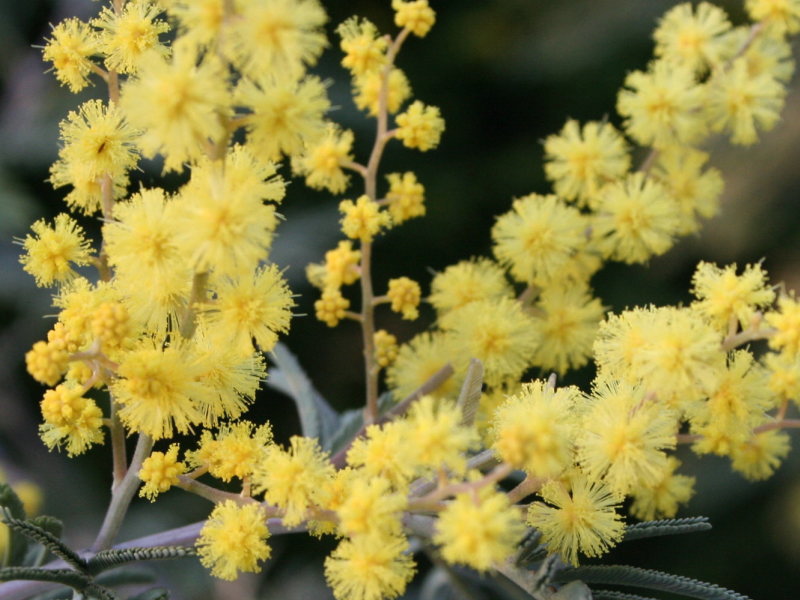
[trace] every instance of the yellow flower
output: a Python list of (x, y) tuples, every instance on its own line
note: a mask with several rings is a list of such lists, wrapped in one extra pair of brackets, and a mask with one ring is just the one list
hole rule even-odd
[(566, 204), (553, 195), (531, 194), (513, 201), (512, 210), (500, 216), (492, 229), (493, 251), (499, 262), (510, 268), (510, 272), (514, 279), (520, 282), (544, 286), (558, 277), (569, 258), (587, 243), (588, 222), (577, 209)]
[(425, 193), (424, 186), (418, 182), (413, 171), (402, 173), (392, 173), (387, 175), (390, 188), (386, 195), (390, 215), (394, 224), (399, 224), (409, 219), (425, 215), (424, 197)]
[(350, 304), (349, 300), (343, 297), (339, 289), (331, 287), (326, 287), (323, 291), (321, 297), (314, 304), (317, 319), (324, 322), (330, 327), (335, 327), (345, 316), (346, 311)]
[(380, 328), (374, 335), (375, 355), (375, 360), (380, 367), (386, 367), (393, 363), (397, 356), (398, 350), (397, 340), (395, 336)]
[(19, 258), (24, 270), (33, 276), (38, 286), (50, 286), (56, 283), (64, 283), (73, 279), (78, 274), (73, 270), (72, 265), (83, 266), (90, 262), (91, 249), (82, 229), (75, 220), (65, 213), (60, 213), (55, 217), (53, 226), (49, 227), (43, 219), (36, 221), (31, 228), (36, 238), (29, 235), (21, 242), (26, 252)]
[(773, 353), (769, 352), (763, 358), (764, 364), (769, 375), (768, 385), (771, 392), (783, 399), (789, 399), (794, 400), (795, 404), (800, 403), (800, 356), (783, 353)]
[(675, 64), (666, 60), (652, 62), (648, 72), (634, 71), (627, 76), (624, 88), (619, 92), (617, 110), (624, 119), (625, 129), (633, 139), (643, 145), (661, 148), (674, 144), (694, 144), (700, 142), (707, 134), (705, 123), (702, 117), (704, 98), (703, 88), (695, 81), (692, 68), (684, 64)]
[(485, 258), (478, 258), (448, 266), (445, 270), (435, 275), (431, 283), (431, 293), (428, 300), (435, 308), (439, 316), (440, 323), (456, 310), (478, 300), (492, 300), (513, 297), (513, 291), (505, 276), (503, 269), (492, 260)]
[(89, 84), (88, 76), (92, 71), (94, 63), (89, 58), (99, 52), (98, 41), (90, 26), (76, 18), (68, 18), (52, 28), (52, 37), (46, 40), (46, 44), (43, 50), (43, 60), (52, 62), (56, 77), (61, 84), (68, 86), (73, 93), (77, 93)]
[[(383, 85), (383, 70), (373, 70), (354, 78), (353, 82), (354, 90), (354, 101), (357, 107), (362, 110), (367, 110), (369, 115), (374, 117), (378, 115), (380, 93)], [(397, 68), (391, 68), (386, 83), (387, 87), (386, 94), (386, 107), (389, 114), (393, 114), (397, 112), (405, 101), (411, 96), (411, 89), (410, 84), (404, 72)]]
[(432, 396), (424, 396), (412, 404), (409, 410), (406, 421), (405, 437), (413, 455), (410, 459), (412, 464), (422, 468), (423, 473), (433, 472), (446, 468), (457, 474), (463, 474), (466, 469), (466, 452), (475, 447), (478, 441), (477, 433), (473, 428), (462, 425), (463, 413), (455, 403), (444, 400), (438, 400)]
[(680, 224), (678, 205), (663, 185), (645, 176), (641, 171), (627, 176), (624, 180), (609, 184), (601, 191), (594, 225), (599, 247), (608, 258), (632, 264), (644, 262), (654, 255), (661, 255), (671, 248)]
[(272, 429), (269, 423), (257, 426), (246, 419), (235, 422), (223, 424), (215, 436), (205, 430), (198, 445), (198, 450), (190, 454), (190, 460), (193, 465), (199, 467), (206, 466), (211, 475), (228, 483), (235, 477), (241, 479), (251, 476), (263, 461), (272, 442)]
[(579, 390), (573, 386), (554, 389), (541, 380), (523, 385), (518, 393), (510, 397), (494, 412), (492, 429), (493, 447), (501, 459), (515, 468), (524, 470), (535, 477), (556, 477), (572, 464), (572, 437), (574, 424), (572, 413), (581, 396)]
[(648, 398), (643, 388), (620, 382), (606, 382), (595, 387), (590, 405), (585, 410), (581, 425), (578, 430), (578, 460), (584, 473), (593, 481), (604, 481), (613, 493), (621, 498), (632, 491), (656, 486), (666, 467), (667, 456), (663, 450), (675, 447), (678, 428), (678, 415), (652, 397)]
[(126, 3), (119, 14), (109, 7), (104, 7), (100, 14), (90, 23), (99, 30), (98, 39), (101, 52), (106, 56), (105, 63), (108, 69), (122, 73), (131, 74), (136, 72), (139, 61), (146, 51), (153, 50), (163, 56), (168, 55), (168, 48), (159, 42), (158, 36), (169, 30), (169, 24), (155, 17), (162, 11), (148, 0), (133, 0)]
[(168, 0), (166, 8), (171, 15), (176, 17), (180, 25), (181, 35), (200, 46), (210, 45), (221, 33), (225, 24), (225, 0)]
[(745, 7), (751, 18), (755, 21), (761, 21), (778, 33), (795, 33), (800, 30), (800, 1), (796, 0), (745, 0)]
[(153, 49), (141, 57), (136, 78), (129, 79), (122, 89), (120, 104), (131, 124), (144, 132), (137, 142), (143, 153), (149, 159), (158, 153), (164, 155), (164, 170), (169, 171), (181, 171), (187, 161), (194, 161), (204, 154), (208, 140), (217, 141), (227, 134), (219, 116), (228, 114), (231, 101), (224, 71), (220, 62), (207, 55), (199, 64), (196, 49), (179, 40), (172, 47), (171, 57), (166, 59)]
[(736, 264), (721, 268), (714, 264), (700, 261), (692, 279), (693, 287), (692, 292), (698, 300), (691, 305), (723, 332), (727, 332), (734, 319), (743, 328), (747, 328), (755, 316), (757, 310), (765, 308), (772, 304), (775, 298), (775, 291), (768, 286), (767, 274), (759, 264), (747, 265), (741, 275), (736, 275)]
[(397, 489), (405, 488), (414, 474), (414, 466), (411, 461), (413, 450), (409, 445), (406, 437), (407, 431), (407, 424), (402, 421), (393, 421), (380, 426), (371, 424), (367, 429), (365, 436), (356, 438), (347, 453), (347, 464), (356, 467), (368, 477), (376, 477), (385, 478)]
[(674, 456), (668, 456), (667, 461), (658, 477), (657, 483), (649, 487), (640, 487), (632, 491), (633, 502), (630, 507), (630, 511), (633, 516), (641, 520), (651, 520), (661, 518), (671, 518), (676, 515), (679, 504), (686, 504), (694, 493), (695, 478), (674, 472), (681, 463)]
[(293, 168), (297, 173), (305, 175), (305, 181), (308, 186), (315, 189), (326, 189), (335, 194), (340, 194), (348, 187), (349, 177), (343, 172), (343, 165), (353, 160), (352, 152), (353, 134), (350, 130), (341, 131), (336, 124), (329, 123), (324, 136), (308, 145), (303, 155), (293, 162)]
[(325, 256), (323, 288), (331, 287), (337, 289), (344, 285), (349, 285), (356, 282), (360, 277), (360, 268), (361, 252), (357, 250), (352, 250), (352, 242), (348, 240), (338, 242), (337, 248), (326, 252)]
[(359, 535), (349, 539), (344, 539), (325, 561), (325, 576), (337, 600), (381, 600), (395, 598), (404, 592), (407, 584), (414, 575), (414, 564), (412, 556), (404, 552), (409, 545), (404, 537), (389, 537), (378, 535)]
[(271, 550), (267, 542), (269, 536), (264, 509), (258, 503), (249, 503), (241, 506), (230, 500), (216, 505), (203, 527), (195, 544), (202, 564), (211, 570), (212, 576), (231, 581), (237, 578), (239, 571), (248, 572), (259, 572), (258, 562), (270, 558)]
[(354, 77), (362, 76), (370, 72), (379, 71), (386, 62), (386, 52), (388, 45), (386, 37), (382, 36), (373, 23), (366, 19), (359, 21), (358, 17), (351, 17), (339, 25), (336, 31), (342, 39), (340, 46), (345, 55), (341, 62), (342, 66), (347, 67)]
[(365, 243), (371, 242), (380, 231), (391, 224), (391, 218), (388, 212), (380, 210), (380, 206), (366, 195), (362, 195), (354, 202), (350, 200), (343, 200), (339, 205), (339, 210), (343, 215), (341, 222), (341, 229), (346, 236), (352, 239), (358, 239)]
[(358, 477), (352, 479), (344, 499), (336, 510), (339, 521), (339, 532), (348, 536), (371, 534), (386, 536), (400, 535), (402, 529), (400, 518), (408, 503), (405, 495), (392, 490), (389, 480), (379, 476), (369, 476), (365, 473)]
[(423, 152), (436, 147), (445, 128), (445, 124), (440, 114), (438, 107), (425, 105), (418, 100), (411, 104), (407, 110), (396, 117), (397, 128), (395, 136), (402, 141), (403, 145), (409, 148), (416, 148)]
[(753, 76), (748, 70), (744, 59), (737, 59), (729, 69), (716, 72), (708, 82), (707, 102), (704, 107), (712, 130), (730, 133), (733, 144), (750, 145), (758, 140), (757, 128), (768, 132), (778, 122), (786, 93), (785, 87), (768, 73)]
[(797, 356), (800, 352), (800, 304), (793, 295), (781, 295), (778, 299), (777, 311), (768, 312), (765, 316), (766, 323), (777, 330), (768, 340), (770, 348), (781, 351), (788, 356)]
[(755, 434), (747, 440), (733, 447), (731, 453), (732, 467), (750, 480), (763, 480), (769, 478), (780, 465), (782, 459), (789, 454), (791, 441), (789, 436), (786, 432), (775, 430)]
[(554, 191), (561, 197), (568, 200), (577, 200), (580, 205), (595, 206), (597, 192), (603, 185), (624, 175), (630, 167), (630, 158), (625, 140), (610, 123), (588, 122), (581, 127), (577, 121), (569, 119), (558, 134), (548, 136), (545, 141), (545, 172), (548, 179), (554, 183)]
[(166, 453), (157, 451), (152, 452), (149, 457), (144, 460), (137, 476), (144, 484), (139, 493), (139, 497), (147, 497), (150, 501), (154, 501), (157, 495), (167, 491), (179, 482), (178, 476), (186, 472), (186, 465), (178, 460), (179, 444), (171, 444)]
[(518, 302), (505, 298), (494, 300), (483, 300), (470, 303), (452, 314), (446, 322), (452, 337), (454, 349), (463, 364), (471, 358), (477, 358), (483, 362), (486, 383), (492, 387), (510, 380), (518, 380), (530, 365), (539, 342), (534, 320), (525, 313)]
[(324, 496), (327, 485), (334, 475), (334, 469), (327, 455), (320, 450), (317, 439), (295, 436), (290, 438), (290, 447), (287, 451), (275, 445), (270, 446), (264, 458), (257, 467), (253, 477), (255, 491), (263, 491), (265, 500), (283, 509), (284, 513), (282, 521), (288, 528), (300, 523), (305, 519), (307, 509), (315, 505), (322, 505), (326, 500)]
[(391, 303), (391, 310), (402, 314), (403, 319), (412, 320), (418, 318), (418, 312), (417, 308), (420, 302), (421, 296), (421, 291), (418, 283), (406, 277), (396, 278), (389, 280), (387, 296)]
[[(431, 377), (451, 361), (455, 349), (452, 343), (452, 337), (440, 332), (422, 332), (400, 347), (397, 358), (394, 363), (387, 371), (387, 382), (396, 400), (401, 400), (415, 391)], [(450, 377), (434, 392), (437, 397), (454, 397), (458, 390), (458, 384), (455, 377)]]
[(457, 495), (439, 515), (436, 525), (436, 532), (433, 537), (433, 542), (441, 546), (442, 557), (450, 564), (462, 564), (480, 571), (486, 571), (509, 558), (514, 552), (525, 531), (520, 510), (515, 506), (511, 506), (505, 493), (496, 491), (490, 486), (484, 486), (476, 493), (462, 493)]
[(425, 37), (435, 22), (435, 12), (430, 8), (428, 0), (392, 0), (392, 8), (396, 11), (395, 18), (395, 23), (398, 27), (407, 28), (415, 35), (419, 37)]
[(47, 390), (41, 403), (41, 410), (44, 421), (40, 426), (40, 436), (48, 449), (59, 448), (65, 443), (68, 456), (73, 456), (81, 454), (94, 444), (103, 442), (104, 436), (102, 428), (103, 422), (102, 412), (92, 399), (83, 397), (81, 388), (71, 384), (62, 384), (51, 390)]
[(550, 506), (537, 501), (531, 504), (528, 511), (527, 522), (541, 532), (550, 552), (559, 553), (565, 561), (577, 567), (579, 552), (590, 557), (596, 557), (602, 555), (622, 538), (624, 527), (621, 517), (615, 510), (618, 502), (604, 485), (592, 482), (583, 476), (577, 476), (572, 479), (570, 492), (559, 482), (552, 482), (545, 485), (539, 493)]
[(688, 3), (683, 3), (672, 8), (662, 17), (654, 34), (654, 38), (656, 42), (655, 55), (677, 63), (688, 65), (697, 72), (705, 72), (708, 68), (720, 65), (725, 47), (725, 34), (730, 31), (731, 25), (724, 10), (707, 2), (702, 2), (695, 7)]

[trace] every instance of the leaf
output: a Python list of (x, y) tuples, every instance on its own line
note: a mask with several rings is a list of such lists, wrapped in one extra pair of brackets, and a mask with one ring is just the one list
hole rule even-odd
[[(5, 554), (5, 564), (2, 566), (18, 565), (22, 565), (25, 558), (28, 546), (28, 539), (15, 529), (10, 529), (9, 535), (8, 548)], [(6, 482), (0, 485), (0, 504), (3, 508), (3, 512), (16, 519), (24, 520), (26, 516), (25, 510), (22, 502), (12, 488)]]
[(623, 592), (610, 590), (592, 590), (594, 600), (658, 600), (651, 597), (647, 597), (635, 594), (631, 594)]
[(295, 357), (284, 344), (278, 342), (271, 353), (277, 368), (270, 369), (270, 375), (267, 381), (267, 385), (289, 396), (295, 402), (301, 422), (303, 436), (318, 438), (322, 447), (328, 447), (328, 441), (340, 427), (340, 419), (338, 414), (317, 391)]
[(565, 569), (555, 574), (554, 580), (561, 582), (577, 580), (589, 583), (631, 586), (674, 593), (701, 600), (749, 600), (748, 597), (715, 585), (685, 577), (647, 569), (623, 565), (611, 565), (609, 566), (585, 566)]
[(668, 535), (672, 535), (704, 531), (710, 530), (712, 527), (707, 517), (699, 516), (687, 518), (647, 521), (627, 526), (622, 542), (628, 541)]
[[(32, 521), (27, 521), (13, 518), (6, 516), (3, 520), (11, 529), (17, 531), (28, 538), (40, 544), (57, 556), (80, 571), (85, 572), (87, 567), (86, 562), (74, 551), (67, 546), (57, 537), (45, 529), (39, 526)], [(47, 520), (45, 524), (52, 525)]]
[(153, 547), (139, 547), (104, 550), (99, 552), (88, 561), (88, 572), (92, 574), (98, 573), (106, 569), (131, 562), (154, 560), (163, 560), (195, 556), (196, 552), (193, 547), (183, 546), (157, 546)]
[(33, 581), (39, 581), (57, 583), (82, 591), (91, 583), (90, 577), (80, 572), (70, 569), (49, 569), (34, 567), (5, 567), (0, 570), (0, 581), (28, 580)]
[(457, 403), (462, 412), (462, 425), (469, 426), (473, 426), (482, 391), (483, 375), (484, 369), (481, 361), (473, 358), (470, 361), (459, 395)]

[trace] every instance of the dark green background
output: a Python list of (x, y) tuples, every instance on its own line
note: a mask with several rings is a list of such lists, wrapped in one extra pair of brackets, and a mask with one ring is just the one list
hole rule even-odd
[[(658, 16), (675, 3), (658, 0), (571, 0), (563, 2), (499, 0), (434, 2), (439, 21), (425, 40), (410, 38), (397, 61), (409, 77), (417, 98), (440, 107), (448, 126), (438, 149), (423, 154), (392, 144), (386, 153), (383, 172), (414, 170), (427, 189), (428, 215), (392, 231), (376, 244), (375, 288), (382, 293), (388, 278), (405, 274), (420, 281), (426, 293), (431, 273), (466, 257), (489, 254), (489, 232), (495, 216), (509, 209), (512, 197), (549, 190), (543, 178), (541, 139), (560, 129), (566, 118), (619, 120), (614, 113), (616, 93), (627, 71), (644, 67), (652, 52), (651, 33)], [(104, 94), (100, 85), (76, 97), (58, 86), (31, 44), (41, 44), (51, 24), (73, 14), (85, 16), (99, 6), (87, 0), (9, 2), (0, 0), (0, 355), (0, 460), (10, 477), (34, 478), (45, 490), (45, 510), (67, 521), (66, 536), (77, 547), (88, 544), (97, 528), (110, 484), (106, 448), (75, 459), (46, 451), (36, 437), (41, 389), (24, 373), (23, 354), (50, 326), (49, 291), (37, 289), (17, 263), (18, 248), (11, 237), (24, 237), (31, 221), (61, 211), (63, 191), (54, 192), (46, 182), (48, 166), (56, 158), (58, 121), (81, 101)], [(616, 310), (638, 304), (687, 302), (690, 276), (698, 260), (745, 263), (762, 259), (773, 280), (800, 289), (800, 174), (800, 91), (793, 82), (782, 123), (753, 149), (733, 148), (722, 140), (711, 141), (712, 163), (722, 171), (726, 182), (722, 214), (708, 223), (699, 236), (683, 240), (669, 253), (644, 266), (611, 265), (592, 280), (601, 299)], [(635, 542), (614, 552), (610, 558), (708, 580), (758, 598), (795, 598), (800, 568), (800, 464), (796, 451), (771, 480), (751, 485), (730, 471), (727, 461), (681, 454), (698, 480), (698, 495), (682, 515), (706, 514), (713, 519), (714, 531), (674, 540)], [(332, 544), (301, 537), (276, 540), (265, 583), (249, 576), (232, 585), (213, 584), (190, 560), (161, 570), (179, 598), (247, 598), (258, 588), (263, 598), (326, 598), (320, 563)], [(273, 257), (286, 271), (297, 297), (297, 313), (313, 315), (314, 293), (304, 281), (304, 266), (337, 244), (337, 198), (307, 189), (298, 180), (289, 187)], [(287, 340), (322, 392), (338, 407), (355, 407), (360, 401), (362, 384), (358, 329), (349, 323), (332, 330), (308, 316), (297, 316)], [(210, 506), (175, 490), (152, 505), (136, 501), (122, 536), (127, 539), (205, 517)], [(356, 132), (358, 158), (365, 161), (374, 125), (354, 109), (336, 47), (321, 60), (317, 72), (333, 82), (329, 92), (337, 109), (330, 116)], [(385, 31), (392, 27), (389, 1), (327, 1), (332, 27), (352, 13), (369, 17)], [(270, 391), (260, 395), (254, 414), (274, 420), (282, 440), (296, 430), (297, 423), (291, 403)], [(422, 323), (410, 324), (381, 312), (380, 323), (405, 340), (424, 326), (431, 313), (423, 312)], [(158, 171), (146, 165), (138, 179), (147, 186), (160, 182)], [(736, 23), (743, 21), (740, 3), (725, 3)], [(88, 229), (97, 230), (97, 222), (85, 221)], [(356, 184), (347, 197), (362, 193)]]

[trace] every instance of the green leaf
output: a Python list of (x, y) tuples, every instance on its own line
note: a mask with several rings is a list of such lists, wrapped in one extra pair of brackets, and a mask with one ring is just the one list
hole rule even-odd
[(468, 426), (472, 426), (474, 423), (481, 395), (484, 369), (481, 361), (473, 358), (470, 361), (458, 398), (458, 405), (462, 412), (462, 425)]
[(88, 561), (88, 573), (95, 574), (107, 569), (131, 562), (154, 560), (163, 560), (196, 556), (196, 551), (193, 547), (185, 546), (155, 546), (153, 547), (139, 547), (104, 550), (99, 552)]
[(0, 581), (28, 580), (33, 581), (39, 581), (57, 583), (82, 591), (91, 583), (90, 577), (80, 572), (70, 569), (49, 569), (33, 567), (5, 567), (0, 570)]
[[(28, 547), (28, 539), (16, 530), (11, 528), (9, 538), (8, 545), (3, 557), (3, 566), (18, 565), (23, 565)], [(25, 510), (22, 502), (9, 484), (3, 483), (0, 486), (0, 507), (3, 507), (3, 515), (7, 514), (12, 518), (23, 520), (26, 518)]]
[(271, 353), (276, 366), (270, 370), (267, 385), (289, 396), (294, 401), (298, 411), (303, 435), (307, 437), (316, 437), (323, 448), (330, 447), (328, 442), (340, 427), (339, 415), (317, 391), (295, 357), (284, 344), (278, 342)]
[[(6, 516), (3, 520), (11, 529), (17, 531), (28, 538), (40, 544), (49, 550), (54, 554), (78, 570), (85, 572), (87, 567), (86, 562), (74, 551), (67, 546), (57, 537), (45, 529), (37, 525), (32, 521), (26, 521)], [(52, 524), (48, 522), (44, 522), (49, 526)]]
[(640, 595), (610, 590), (597, 590), (593, 589), (592, 592), (594, 600), (658, 600), (654, 598), (642, 596)]
[(701, 600), (749, 600), (748, 597), (715, 585), (685, 577), (666, 573), (658, 571), (623, 565), (610, 565), (608, 566), (585, 566), (565, 569), (555, 574), (554, 580), (561, 582), (579, 580), (589, 584), (602, 584), (630, 586), (669, 592)]
[(628, 525), (622, 541), (628, 541), (668, 535), (672, 535), (704, 531), (710, 530), (712, 527), (707, 517), (698, 516), (686, 518), (649, 521)]

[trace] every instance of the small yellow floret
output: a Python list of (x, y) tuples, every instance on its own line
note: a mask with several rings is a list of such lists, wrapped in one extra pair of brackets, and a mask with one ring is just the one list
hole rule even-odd
[(58, 81), (63, 85), (67, 85), (72, 93), (77, 93), (89, 84), (88, 76), (92, 72), (94, 64), (89, 57), (99, 53), (98, 40), (88, 24), (81, 21), (76, 18), (70, 18), (60, 23), (52, 28), (52, 37), (48, 39), (43, 51), (43, 60), (52, 62)]
[(72, 456), (81, 454), (95, 443), (102, 443), (104, 438), (102, 428), (103, 420), (102, 412), (92, 399), (83, 397), (81, 388), (68, 384), (62, 384), (51, 390), (47, 390), (41, 403), (41, 411), (45, 422), (40, 425), (40, 436), (49, 449), (59, 447), (66, 442), (67, 455)]
[(24, 270), (34, 276), (37, 285), (44, 286), (67, 282), (77, 276), (71, 265), (81, 266), (89, 264), (91, 249), (82, 229), (75, 220), (65, 213), (60, 213), (55, 219), (52, 228), (42, 219), (35, 222), (31, 228), (35, 236), (28, 235), (22, 242), (25, 252), (20, 258)]
[(414, 473), (414, 466), (411, 461), (414, 451), (409, 445), (406, 437), (407, 425), (405, 421), (392, 421), (381, 426), (371, 425), (367, 428), (365, 436), (356, 438), (347, 453), (347, 463), (353, 467), (357, 467), (368, 477), (379, 477), (387, 479), (397, 489), (406, 487)]
[(152, 452), (149, 457), (144, 460), (137, 476), (144, 484), (139, 493), (139, 497), (147, 497), (152, 503), (158, 494), (167, 491), (179, 481), (178, 476), (186, 472), (186, 465), (178, 459), (179, 444), (171, 444), (166, 453), (158, 451)]
[(435, 12), (430, 8), (428, 0), (412, 0), (408, 1), (398, 0), (392, 0), (392, 8), (396, 11), (395, 18), (395, 23), (398, 27), (407, 28), (415, 35), (419, 37), (425, 37), (435, 22)]
[(128, 74), (136, 73), (138, 61), (148, 50), (153, 50), (166, 57), (168, 48), (159, 42), (158, 36), (169, 30), (169, 25), (157, 17), (162, 10), (147, 0), (134, 0), (126, 3), (120, 13), (105, 6), (99, 16), (92, 21), (92, 25), (99, 30), (99, 43), (101, 51), (106, 56), (105, 63), (108, 69)]
[(637, 489), (632, 492), (633, 500), (630, 509), (631, 514), (640, 520), (649, 520), (674, 517), (677, 513), (679, 504), (686, 504), (694, 493), (695, 477), (674, 473), (680, 463), (674, 456), (668, 456), (666, 465), (660, 474), (656, 483), (650, 487)]
[(386, 52), (388, 45), (387, 38), (381, 35), (373, 23), (366, 19), (359, 21), (358, 17), (351, 17), (340, 25), (336, 30), (342, 39), (340, 46), (345, 55), (341, 62), (343, 66), (350, 70), (354, 76), (360, 76), (380, 69), (386, 62)]
[[(357, 107), (362, 110), (367, 110), (370, 116), (377, 116), (379, 112), (380, 95), (384, 80), (382, 70), (374, 70), (354, 78), (354, 100)], [(411, 89), (410, 84), (404, 72), (397, 68), (391, 68), (386, 83), (386, 109), (390, 115), (397, 112), (405, 101), (411, 96)]]
[(267, 517), (263, 507), (256, 503), (249, 503), (241, 506), (230, 500), (221, 503), (217, 504), (203, 527), (197, 540), (196, 545), (201, 562), (216, 577), (231, 581), (237, 578), (239, 571), (248, 572), (259, 572), (258, 562), (270, 558), (271, 550), (268, 544), (269, 532), (266, 522)]
[(778, 311), (765, 314), (765, 321), (777, 331), (769, 338), (768, 343), (771, 348), (782, 351), (789, 356), (797, 356), (800, 352), (800, 302), (792, 295), (783, 295), (778, 298)]
[(404, 146), (411, 148), (416, 148), (423, 152), (436, 147), (445, 128), (445, 123), (440, 114), (439, 108), (434, 106), (427, 106), (418, 100), (411, 104), (405, 112), (398, 115), (395, 119), (398, 127), (395, 134), (397, 138), (401, 140)]
[(348, 240), (344, 240), (339, 242), (336, 249), (327, 251), (325, 255), (325, 270), (324, 287), (330, 287), (339, 288), (343, 285), (349, 285), (356, 282), (360, 277), (360, 268), (361, 252), (352, 248), (352, 242)]
[(408, 444), (412, 448), (413, 458), (411, 462), (426, 472), (435, 472), (443, 468), (447, 468), (455, 473), (463, 474), (467, 466), (465, 453), (476, 446), (478, 439), (477, 433), (474, 428), (463, 425), (463, 413), (459, 406), (452, 402), (444, 400), (438, 400), (432, 396), (423, 396), (410, 407), (407, 418), (407, 428), (405, 433)]
[(737, 321), (742, 328), (747, 328), (758, 310), (771, 305), (775, 298), (775, 291), (768, 286), (767, 274), (759, 264), (746, 266), (742, 275), (736, 275), (736, 264), (721, 268), (714, 264), (700, 261), (693, 277), (693, 293), (698, 299), (692, 306), (725, 332), (731, 325), (732, 320)]
[(305, 175), (305, 181), (308, 186), (315, 189), (326, 189), (334, 194), (341, 194), (347, 187), (349, 178), (343, 170), (343, 166), (353, 160), (352, 152), (353, 134), (350, 130), (341, 131), (335, 124), (328, 124), (325, 135), (308, 146), (303, 155), (294, 162), (293, 166), (297, 172)]
[(389, 480), (379, 476), (367, 476), (363, 474), (351, 481), (345, 497), (336, 511), (339, 518), (339, 530), (342, 534), (350, 536), (370, 534), (385, 536), (399, 535), (402, 530), (401, 520), (402, 512), (407, 507), (407, 500), (405, 495), (392, 490)]
[(358, 239), (365, 243), (371, 242), (380, 231), (391, 224), (391, 218), (388, 212), (380, 210), (379, 204), (371, 199), (366, 195), (362, 195), (354, 202), (350, 200), (344, 200), (339, 205), (339, 210), (343, 215), (341, 222), (341, 229), (346, 236), (352, 239)]
[(343, 297), (339, 289), (337, 288), (328, 287), (323, 290), (321, 298), (316, 301), (314, 305), (317, 319), (324, 322), (330, 327), (335, 327), (345, 315), (346, 311), (350, 304), (349, 300)]
[(392, 364), (397, 357), (398, 349), (397, 341), (396, 337), (382, 329), (375, 332), (374, 336), (375, 354), (375, 359), (380, 367), (386, 367)]
[(683, 3), (671, 9), (662, 17), (654, 34), (654, 38), (656, 42), (655, 55), (677, 63), (687, 64), (697, 72), (704, 72), (710, 67), (719, 65), (726, 46), (725, 34), (730, 31), (731, 25), (724, 10), (707, 2), (702, 2), (694, 8), (690, 3)]
[(389, 280), (387, 296), (391, 303), (391, 309), (395, 312), (402, 313), (403, 319), (412, 320), (418, 318), (418, 312), (417, 308), (420, 302), (421, 296), (421, 290), (419, 284), (407, 277), (402, 277)]
[(800, 31), (800, 1), (796, 0), (745, 0), (745, 7), (750, 16), (753, 20), (763, 22), (777, 33), (795, 33)]
[(733, 469), (739, 472), (750, 480), (757, 481), (769, 478), (781, 464), (781, 460), (787, 456), (790, 450), (791, 441), (789, 436), (786, 432), (775, 430), (756, 434), (741, 444), (734, 447), (731, 452), (732, 464)]
[(418, 182), (413, 171), (402, 173), (392, 173), (387, 176), (390, 188), (386, 195), (386, 199), (389, 204), (389, 211), (393, 224), (399, 224), (409, 219), (425, 215), (424, 197), (425, 193), (424, 186)]

